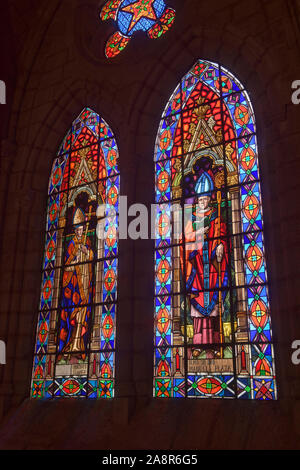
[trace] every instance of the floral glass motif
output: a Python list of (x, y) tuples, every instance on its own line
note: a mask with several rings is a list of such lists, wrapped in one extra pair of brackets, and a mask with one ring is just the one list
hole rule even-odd
[[(44, 259), (42, 269), (42, 283), (33, 368), (31, 392), (32, 398), (45, 399), (65, 397), (96, 398), (112, 398), (114, 394), (114, 378), (117, 290), (118, 250), (117, 227), (119, 191), (118, 150), (116, 141), (110, 128), (102, 118), (90, 109), (85, 108), (72, 125), (61, 145), (53, 165), (49, 183)], [(99, 237), (99, 223), (104, 235)]]
[(200, 59), (183, 78), (171, 97), (162, 116), (156, 142), (155, 153), (157, 234), (155, 252), (155, 344), (154, 397), (207, 398), (209, 397), (270, 400), (276, 399), (277, 395), (264, 244), (263, 224), (255, 120), (249, 96), (239, 81), (222, 66)]
[(147, 33), (149, 38), (156, 39), (163, 35), (170, 29), (174, 22), (176, 13), (173, 9), (167, 8), (164, 0), (108, 0), (102, 9), (100, 17), (104, 21), (108, 19), (114, 19), (119, 30), (111, 36), (106, 43), (105, 52), (107, 58), (114, 57), (124, 50), (133, 35), (138, 31), (143, 31)]

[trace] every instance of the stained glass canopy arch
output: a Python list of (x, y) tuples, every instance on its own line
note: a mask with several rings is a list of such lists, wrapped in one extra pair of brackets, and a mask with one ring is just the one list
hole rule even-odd
[(110, 19), (114, 20), (118, 30), (106, 41), (105, 54), (107, 58), (113, 58), (125, 49), (134, 34), (139, 31), (145, 32), (150, 39), (156, 39), (160, 37), (170, 29), (174, 22), (176, 13), (173, 9), (166, 6), (165, 0), (108, 0), (102, 8), (100, 16), (103, 21)]
[(222, 66), (205, 60), (199, 60), (183, 78), (167, 103), (160, 122), (155, 149), (157, 235), (155, 243), (155, 339), (154, 396), (184, 398), (225, 398), (271, 400), (276, 399), (277, 394), (266, 263), (264, 248), (263, 219), (255, 119), (248, 93), (238, 79)]
[[(68, 397), (89, 398), (112, 398), (114, 394), (114, 375), (115, 351), (117, 294), (118, 249), (117, 220), (120, 179), (118, 168), (118, 147), (112, 131), (106, 122), (97, 113), (86, 107), (75, 120), (63, 141), (54, 162), (49, 182), (44, 259), (42, 269), (42, 283), (33, 367), (31, 393), (32, 398), (44, 399)], [(99, 226), (101, 222), (103, 236), (99, 236)]]

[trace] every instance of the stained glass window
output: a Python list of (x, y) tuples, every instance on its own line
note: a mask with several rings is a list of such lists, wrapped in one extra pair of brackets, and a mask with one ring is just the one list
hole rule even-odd
[(81, 397), (79, 398), (111, 398), (114, 394), (114, 378), (118, 253), (117, 229), (119, 192), (118, 152), (116, 140), (110, 128), (102, 118), (87, 107), (73, 123), (60, 147), (53, 165), (49, 183), (44, 259), (42, 269), (42, 281), (32, 379), (31, 396), (37, 398)]
[(168, 31), (174, 23), (175, 17), (175, 11), (171, 8), (167, 8), (165, 0), (108, 0), (102, 9), (100, 18), (104, 21), (109, 19), (113, 19), (118, 27), (118, 31), (113, 34), (108, 40), (106, 44), (105, 53), (107, 58), (114, 57), (124, 50), (132, 37), (136, 32), (141, 31), (147, 33), (149, 38), (156, 39), (160, 37)]
[(154, 396), (161, 397), (205, 398), (209, 397), (270, 400), (277, 397), (264, 242), (263, 223), (255, 119), (249, 96), (239, 81), (222, 66), (200, 59), (183, 78), (168, 102), (160, 122), (155, 151), (157, 237), (155, 243), (155, 351)]

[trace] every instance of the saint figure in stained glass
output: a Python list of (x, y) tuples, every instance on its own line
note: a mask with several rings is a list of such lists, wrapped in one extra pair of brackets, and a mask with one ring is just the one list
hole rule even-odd
[[(85, 222), (85, 215), (81, 209), (77, 207), (74, 217), (74, 225), (75, 233), (67, 247), (65, 263), (65, 268), (63, 276), (63, 287), (62, 304), (63, 308), (61, 312), (60, 339), (59, 350), (62, 356), (67, 356), (74, 352), (78, 359), (85, 359), (89, 327), (91, 312), (90, 305), (92, 301), (92, 266), (91, 262), (94, 256), (93, 252), (86, 237), (88, 226)], [(86, 229), (84, 234), (84, 227), (86, 224)]]

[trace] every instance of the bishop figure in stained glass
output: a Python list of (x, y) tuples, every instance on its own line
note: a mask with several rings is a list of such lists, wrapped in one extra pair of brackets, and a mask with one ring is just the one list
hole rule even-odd
[[(185, 286), (190, 305), (189, 314), (192, 321), (192, 341), (195, 346), (200, 344), (203, 350), (207, 346), (206, 358), (215, 356), (210, 350), (212, 344), (220, 343), (222, 338), (222, 314), (224, 310), (224, 303), (229, 276), (228, 270), (229, 260), (226, 239), (227, 231), (226, 224), (221, 215), (219, 207), (221, 201), (219, 200), (216, 208), (212, 203), (212, 195), (215, 189), (213, 180), (209, 173), (204, 171), (196, 183), (196, 203), (193, 207), (192, 216), (185, 227), (186, 249), (181, 244), (181, 266), (182, 272), (185, 277)], [(199, 355), (199, 350), (193, 348), (192, 352), (193, 356)]]

